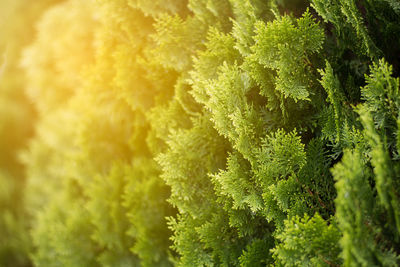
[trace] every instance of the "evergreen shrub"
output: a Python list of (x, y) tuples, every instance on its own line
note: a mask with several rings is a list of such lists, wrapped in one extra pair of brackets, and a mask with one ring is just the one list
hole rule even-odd
[[(35, 266), (51, 267), (144, 266), (400, 266), (400, 4), (395, 0), (152, 0), (66, 0), (51, 4), (42, 0), (49, 7), (37, 21), (35, 39), (26, 47), (21, 45), (13, 64), (22, 66), (26, 79), (18, 85), (24, 89), (23, 100), (7, 95), (0, 110), (0, 145), (14, 132), (20, 134), (34, 127), (34, 135), (28, 142), (25, 136), (18, 144), (0, 152), (0, 226), (7, 225), (0, 241), (0, 266), (16, 266), (18, 255)], [(25, 178), (16, 185), (9, 168), (13, 163), (25, 168)], [(30, 121), (28, 98), (38, 113), (34, 122)], [(19, 155), (20, 162), (3, 163), (8, 154)], [(0, 83), (10, 80), (13, 74), (5, 72)], [(2, 128), (12, 122), (23, 129)], [(16, 110), (10, 108), (12, 101), (21, 101)], [(18, 244), (12, 231), (23, 234)], [(18, 199), (18, 209), (13, 208), (13, 198)], [(6, 116), (17, 116), (15, 121)]]

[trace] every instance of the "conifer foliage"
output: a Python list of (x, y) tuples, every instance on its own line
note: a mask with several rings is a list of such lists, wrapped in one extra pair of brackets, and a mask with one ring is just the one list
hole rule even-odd
[[(400, 266), (400, 76), (400, 6), (395, 0), (313, 0), (309, 1), (263, 0), (88, 0), (40, 1), (37, 7), (31, 4), (36, 28), (35, 37), (30, 40), (16, 40), (8, 30), (0, 33), (10, 40), (12, 52), (8, 52), (6, 42), (0, 41), (0, 52), (12, 55), (12, 65), (5, 59), (0, 70), (0, 145), (5, 146), (0, 152), (0, 266), (78, 267), (121, 266)], [(13, 8), (26, 2), (18, 0), (16, 5), (7, 0), (0, 7)], [(17, 14), (9, 13), (16, 18), (15, 29), (21, 31)], [(33, 123), (30, 113), (34, 108), (36, 116)], [(18, 74), (24, 75), (24, 81), (17, 80)], [(39, 8), (44, 15), (38, 19)]]

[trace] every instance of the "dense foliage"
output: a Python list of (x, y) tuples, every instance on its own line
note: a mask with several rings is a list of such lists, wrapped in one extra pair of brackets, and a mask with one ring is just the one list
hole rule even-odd
[(152, 0), (94, 0), (34, 1), (2, 1), (0, 8), (10, 18), (1, 31), (0, 50), (4, 55), (0, 75), (0, 266), (88, 267), (95, 266), (399, 266), (400, 259), (400, 6), (396, 0)]

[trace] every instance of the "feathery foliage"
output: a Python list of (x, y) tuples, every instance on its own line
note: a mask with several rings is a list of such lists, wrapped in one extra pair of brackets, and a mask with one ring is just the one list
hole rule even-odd
[[(6, 56), (0, 64), (0, 210), (0, 266), (29, 266), (28, 253), (34, 266), (166, 266), (399, 266), (400, 241), (399, 166), (400, 152), (400, 81), (400, 7), (394, 0), (295, 0), (182, 0), (154, 1), (134, 0), (42, 1), (40, 5), (28, 4), (33, 13), (26, 20), (36, 24), (36, 38), (32, 37), (32, 25), (27, 30), (14, 21), (14, 27), (1, 32), (2, 40), (12, 40), (11, 52), (6, 52), (7, 41), (0, 41), (0, 52)], [(19, 0), (14, 4), (7, 0), (1, 5), (18, 10), (25, 2)], [(30, 41), (10, 37), (20, 31), (28, 33)], [(30, 101), (37, 113), (35, 123), (27, 122), (32, 119)], [(46, 6), (51, 6), (39, 20), (38, 15)], [(23, 73), (27, 76), (19, 82), (17, 76)], [(7, 16), (14, 18), (18, 12), (14, 11)], [(24, 70), (17, 70), (18, 61)]]

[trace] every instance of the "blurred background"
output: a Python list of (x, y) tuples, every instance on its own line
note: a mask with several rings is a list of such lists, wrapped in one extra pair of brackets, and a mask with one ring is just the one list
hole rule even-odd
[(26, 79), (24, 72), (21, 67), (21, 56), (25, 47), (32, 42), (36, 34), (35, 25), (37, 21), (48, 7), (60, 1), (56, 0), (42, 0), (38, 1), (22, 0), (1, 0), (0, 5), (0, 212), (0, 266), (30, 266), (28, 255), (30, 245), (27, 224), (28, 218), (23, 206), (24, 176), (24, 167), (19, 159), (20, 151), (26, 147), (29, 139), (34, 133), (34, 123), (36, 119), (36, 113), (32, 103), (28, 98), (25, 91)]

